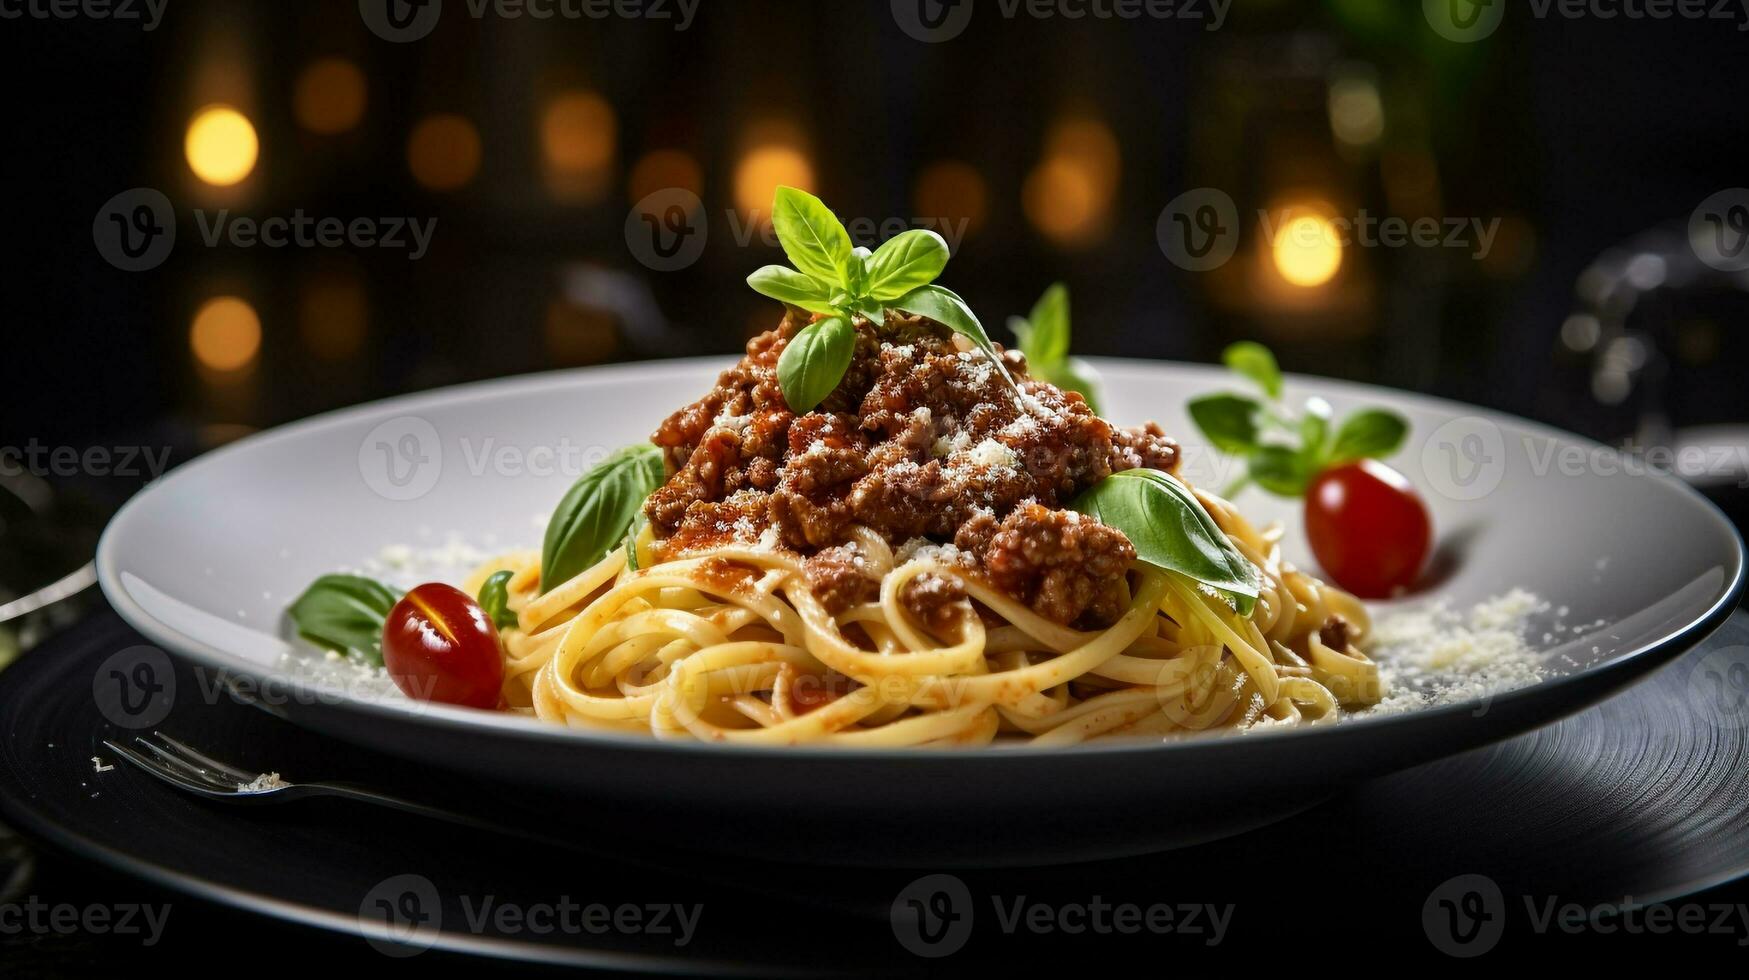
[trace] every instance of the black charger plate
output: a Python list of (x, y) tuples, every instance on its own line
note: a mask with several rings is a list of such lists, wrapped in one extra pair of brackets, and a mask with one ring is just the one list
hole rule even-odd
[[(775, 974), (818, 967), (883, 974), (930, 963), (909, 952), (906, 921), (892, 922), (894, 906), (929, 870), (822, 870), (783, 863), (780, 855), (710, 843), (708, 857), (630, 813), (592, 813), (322, 738), (220, 694), (208, 695), (179, 662), (179, 702), (165, 731), (249, 765), (280, 770), (292, 779), (348, 779), (579, 841), (574, 853), (337, 800), (247, 808), (197, 801), (123, 765), (98, 774), (91, 757), (116, 764), (100, 741), (132, 734), (107, 723), (91, 694), (100, 663), (141, 638), (106, 612), (32, 652), (0, 676), (0, 815), (28, 833), (114, 867), (216, 902), (359, 936), (392, 955), (433, 947), (507, 957), (617, 968)], [(958, 967), (982, 957), (1029, 961), (1070, 939), (1060, 935), (1006, 936), (989, 902), (1010, 895), (1060, 906), (1088, 900), (1235, 903), (1226, 943), (1277, 944), (1284, 932), (1332, 930), (1319, 910), (1364, 910), (1367, 930), (1445, 948), (1449, 940), (1424, 912), (1458, 876), (1479, 875), (1496, 887), (1508, 927), (1525, 921), (1525, 899), (1556, 895), (1561, 902), (1667, 901), (1749, 873), (1749, 631), (1749, 615), (1738, 614), (1711, 639), (1639, 685), (1593, 709), (1516, 739), (1361, 785), (1280, 824), (1205, 845), (1146, 857), (1075, 866), (952, 873), (977, 912)], [(598, 903), (611, 908), (672, 904), (703, 907), (696, 934), (682, 947), (671, 931), (537, 932), (500, 921), (470, 922), (485, 897), (518, 908)], [(847, 847), (880, 824), (873, 814), (867, 827), (843, 827)], [(695, 814), (697, 835), (721, 834), (711, 814)], [(1203, 949), (1201, 937), (1178, 936), (1184, 955)]]

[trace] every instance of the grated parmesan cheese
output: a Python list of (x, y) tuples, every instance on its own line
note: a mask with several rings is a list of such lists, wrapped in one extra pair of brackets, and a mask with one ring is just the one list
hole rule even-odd
[(1517, 588), (1460, 611), (1438, 604), (1388, 613), (1374, 622), (1372, 658), (1378, 662), (1387, 697), (1382, 702), (1350, 717), (1392, 714), (1473, 700), (1482, 700), (1538, 682), (1546, 675), (1541, 659), (1525, 640), (1531, 617), (1547, 612), (1550, 605), (1527, 591)]

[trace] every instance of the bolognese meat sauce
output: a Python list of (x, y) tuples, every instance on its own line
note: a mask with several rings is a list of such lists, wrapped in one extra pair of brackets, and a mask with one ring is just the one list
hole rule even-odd
[[(786, 407), (776, 367), (785, 344), (810, 322), (810, 315), (792, 309), (777, 328), (750, 340), (746, 354), (705, 397), (670, 416), (652, 437), (666, 455), (669, 478), (651, 497), (645, 510), (658, 536), (674, 555), (733, 542), (786, 548), (803, 556), (806, 578), (827, 608), (836, 611), (878, 595), (878, 584), (849, 535), (858, 524), (880, 533), (903, 557), (927, 546), (1057, 623), (1098, 626), (1112, 622), (1124, 609), (1123, 576), (1136, 553), (1123, 533), (1065, 508), (1067, 501), (1115, 471), (1144, 467), (1177, 472), (1180, 448), (1155, 425), (1117, 429), (1093, 413), (1081, 396), (1027, 377), (1023, 355), (1009, 350), (1002, 358), (1020, 389), (1016, 394), (984, 354), (963, 349), (947, 329), (929, 320), (892, 314), (880, 325), (859, 320), (853, 361), (840, 384), (816, 410), (798, 417)], [(955, 592), (919, 579), (906, 603), (927, 617)]]

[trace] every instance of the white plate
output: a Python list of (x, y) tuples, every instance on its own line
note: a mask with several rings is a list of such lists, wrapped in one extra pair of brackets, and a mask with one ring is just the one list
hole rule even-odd
[[(1424, 492), (1443, 548), (1435, 586), (1408, 601), (1468, 605), (1519, 587), (1541, 596), (1551, 610), (1531, 628), (1552, 677), (1492, 700), (1309, 729), (1153, 745), (1097, 744), (1065, 750), (861, 751), (704, 745), (569, 730), (511, 716), (409, 702), (376, 686), (289, 669), (285, 605), (320, 573), (361, 566), (396, 545), (427, 554), (454, 535), (478, 551), (538, 546), (541, 522), (577, 475), (611, 449), (644, 439), (668, 413), (702, 395), (728, 357), (618, 366), (476, 384), (346, 409), (249, 438), (180, 467), (129, 501), (105, 531), (97, 557), (101, 585), (116, 610), (153, 641), (235, 681), (279, 715), (334, 736), (472, 771), (659, 814), (676, 802), (705, 807), (807, 853), (832, 850), (833, 835), (817, 821), (831, 814), (881, 831), (878, 845), (837, 857), (922, 864), (968, 857), (981, 861), (1116, 854), (1220, 833), (1309, 804), (1339, 784), (1448, 754), (1544, 723), (1590, 703), (1701, 639), (1727, 616), (1743, 583), (1743, 544), (1729, 522), (1701, 496), (1671, 478), (1639, 472), (1603, 446), (1498, 413), (1372, 387), (1291, 377), (1289, 399), (1321, 394), (1341, 412), (1368, 405), (1391, 406), (1412, 420), (1411, 442), (1393, 462)], [(1186, 444), (1186, 477), (1217, 489), (1230, 471), (1200, 443), (1183, 410), (1191, 396), (1234, 387), (1227, 372), (1200, 366), (1102, 360), (1109, 414), (1123, 424), (1154, 418)], [(1288, 556), (1310, 566), (1293, 504), (1251, 490), (1237, 501), (1254, 521), (1286, 521)], [(1018, 806), (1036, 817), (1029, 831), (989, 832)], [(978, 834), (941, 833), (943, 817)]]

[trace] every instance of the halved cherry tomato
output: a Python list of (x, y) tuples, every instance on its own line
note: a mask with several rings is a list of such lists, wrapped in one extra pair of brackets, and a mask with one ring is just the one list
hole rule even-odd
[(1380, 462), (1364, 460), (1329, 469), (1314, 479), (1306, 494), (1305, 525), (1311, 547), (1325, 573), (1338, 585), (1363, 598), (1388, 598), (1414, 585), (1428, 557), (1432, 542), (1432, 524), (1427, 508), (1406, 477)]
[(385, 622), (382, 646), (385, 666), (398, 687), (411, 698), (488, 709), (499, 706), (503, 672), (503, 661), (497, 632), (478, 603), (463, 591), (442, 583), (425, 583), (408, 592), (391, 610)]

